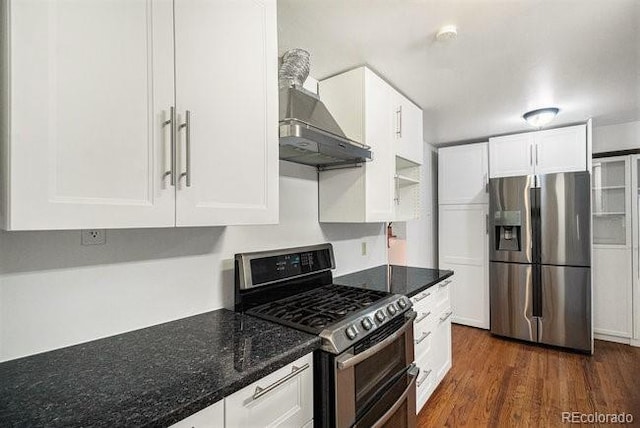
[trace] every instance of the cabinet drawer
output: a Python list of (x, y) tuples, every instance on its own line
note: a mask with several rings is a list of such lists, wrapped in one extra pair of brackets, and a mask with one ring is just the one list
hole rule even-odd
[(245, 426), (256, 427), (262, 426), (277, 427), (301, 427), (308, 423), (313, 417), (313, 364), (312, 353), (303, 357), (233, 394), (225, 399), (225, 425), (229, 427), (241, 427)]
[(426, 402), (437, 386), (436, 379), (436, 373), (432, 359), (428, 357), (424, 357), (417, 360), (416, 364), (420, 369), (420, 373), (416, 382), (416, 413), (419, 413)]
[(433, 287), (432, 287), (414, 296), (410, 299), (416, 312), (425, 312), (431, 310), (433, 305), (434, 299)]
[(430, 322), (429, 323), (425, 323), (425, 327), (423, 328), (416, 334), (414, 328), (414, 353), (416, 360), (423, 357), (431, 354), (433, 347), (433, 341), (435, 329), (434, 328), (434, 323)]
[(432, 287), (433, 291), (433, 306), (434, 312), (438, 314), (450, 306), (450, 286), (454, 280), (450, 278), (437, 284)]

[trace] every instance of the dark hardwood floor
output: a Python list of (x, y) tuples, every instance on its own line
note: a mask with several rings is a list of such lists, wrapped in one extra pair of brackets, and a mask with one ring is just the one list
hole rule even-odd
[(453, 325), (453, 366), (418, 416), (418, 427), (509, 427), (532, 426), (548, 427), (565, 425), (562, 420), (562, 412), (599, 413), (631, 413), (634, 419), (632, 426), (640, 426), (640, 348), (603, 341), (596, 341), (594, 356), (588, 356), (494, 337), (487, 331), (468, 327)]

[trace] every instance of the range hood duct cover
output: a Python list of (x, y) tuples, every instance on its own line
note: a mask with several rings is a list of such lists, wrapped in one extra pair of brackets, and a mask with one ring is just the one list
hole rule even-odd
[(303, 164), (315, 166), (321, 169), (342, 166), (356, 166), (371, 159), (371, 153), (369, 147), (348, 139), (317, 95), (303, 88), (303, 84), (309, 74), (309, 53), (301, 49), (293, 49), (283, 55), (282, 64), (279, 70), (279, 115), (280, 159)]

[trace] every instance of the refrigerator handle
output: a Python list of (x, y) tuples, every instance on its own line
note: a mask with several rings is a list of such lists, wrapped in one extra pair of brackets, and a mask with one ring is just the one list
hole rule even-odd
[(576, 214), (576, 236), (578, 241), (580, 241), (580, 218), (579, 214)]

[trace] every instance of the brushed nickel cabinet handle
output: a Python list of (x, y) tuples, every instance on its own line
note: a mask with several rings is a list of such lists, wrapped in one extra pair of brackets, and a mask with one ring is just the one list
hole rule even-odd
[(530, 166), (533, 166), (533, 144), (531, 144), (530, 147)]
[(431, 335), (431, 331), (424, 333), (420, 336), (420, 338), (414, 340), (415, 344), (417, 345), (424, 341), (426, 339)]
[(446, 280), (439, 284), (440, 289), (441, 288), (446, 287), (450, 282), (451, 284), (451, 280)]
[(453, 312), (451, 311), (449, 312), (445, 315), (446, 316), (440, 317), (440, 321), (443, 322), (447, 320), (452, 314)]
[(423, 314), (415, 320), (416, 325), (418, 323), (419, 323), (425, 319), (429, 316), (431, 315), (431, 311), (428, 312)]
[(402, 105), (400, 105), (399, 108), (399, 137), (402, 138)]
[(416, 387), (418, 387), (419, 388), (430, 375), (432, 372), (431, 368), (430, 370), (426, 371), (423, 376), (420, 380), (416, 381)]
[(430, 292), (428, 293), (417, 296), (414, 298), (416, 302), (418, 302), (430, 296), (431, 294)]
[(305, 363), (304, 365), (300, 367), (292, 366), (291, 374), (290, 373), (266, 387), (264, 388), (257, 386), (254, 393), (252, 397), (253, 400), (256, 400), (275, 389), (281, 385), (285, 383), (305, 370), (309, 368), (309, 363)]
[(180, 129), (185, 128), (186, 155), (186, 167), (185, 172), (181, 173), (180, 177), (186, 176), (186, 186), (189, 187), (191, 186), (191, 136), (190, 129), (191, 127), (190, 122), (190, 118), (191, 114), (189, 110), (186, 110), (185, 119), (185, 123), (180, 125)]
[(162, 123), (163, 127), (170, 125), (170, 170), (163, 172), (163, 178), (170, 175), (170, 184), (175, 187), (176, 151), (176, 130), (175, 126), (176, 118), (176, 111), (173, 105), (170, 109), (170, 117)]

